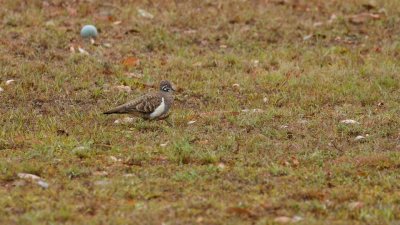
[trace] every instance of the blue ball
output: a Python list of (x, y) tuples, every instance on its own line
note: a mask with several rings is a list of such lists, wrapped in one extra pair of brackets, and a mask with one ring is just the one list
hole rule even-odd
[(86, 25), (81, 29), (80, 34), (83, 38), (93, 38), (97, 36), (98, 34), (98, 32), (95, 26), (91, 25)]

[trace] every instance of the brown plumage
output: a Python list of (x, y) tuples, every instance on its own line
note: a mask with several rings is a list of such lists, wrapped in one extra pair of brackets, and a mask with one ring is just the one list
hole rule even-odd
[(135, 116), (139, 116), (145, 119), (162, 119), (167, 117), (169, 110), (173, 103), (174, 99), (172, 92), (174, 89), (169, 81), (161, 81), (160, 86), (160, 91), (146, 94), (134, 100), (119, 106), (115, 108), (108, 111), (104, 112), (104, 114), (131, 114)]

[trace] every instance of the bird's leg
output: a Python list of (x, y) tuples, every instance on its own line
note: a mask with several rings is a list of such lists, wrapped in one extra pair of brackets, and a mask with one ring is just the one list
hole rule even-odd
[(174, 125), (170, 122), (168, 118), (166, 119), (165, 120), (165, 121), (169, 126), (174, 127)]
[(163, 116), (158, 119), (163, 120), (171, 127), (174, 127), (173, 122), (172, 124), (170, 120), (169, 119), (169, 115), (171, 114), (167, 114)]

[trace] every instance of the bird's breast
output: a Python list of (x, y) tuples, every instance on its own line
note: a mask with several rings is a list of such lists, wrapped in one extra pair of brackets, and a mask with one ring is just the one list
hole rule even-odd
[(163, 96), (162, 99), (162, 100), (159, 106), (151, 113), (149, 117), (151, 118), (149, 119), (153, 119), (156, 118), (160, 116), (164, 113), (166, 109), (166, 106), (165, 101)]

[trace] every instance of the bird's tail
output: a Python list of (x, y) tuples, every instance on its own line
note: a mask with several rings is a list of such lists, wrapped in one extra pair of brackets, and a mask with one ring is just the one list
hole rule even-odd
[(128, 112), (125, 105), (123, 105), (118, 107), (117, 107), (113, 109), (109, 110), (105, 112), (102, 113), (104, 114), (121, 114), (128, 113)]

